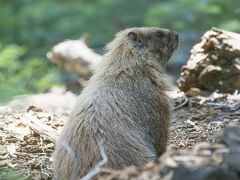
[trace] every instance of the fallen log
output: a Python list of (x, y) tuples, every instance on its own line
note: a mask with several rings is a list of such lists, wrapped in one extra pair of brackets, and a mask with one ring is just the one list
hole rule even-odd
[(82, 78), (86, 79), (86, 80), (90, 78), (94, 70), (96, 65), (101, 61), (102, 56), (96, 53), (91, 49), (87, 46), (86, 41), (87, 43), (88, 36), (84, 35), (78, 40), (67, 40), (56, 45), (51, 49), (51, 51), (47, 53), (47, 57), (54, 63), (62, 67), (67, 71), (73, 72), (79, 74)]
[(183, 91), (188, 92), (191, 88), (195, 88), (204, 89), (210, 91), (220, 90), (222, 92), (233, 92), (240, 89), (240, 34), (235, 33), (219, 29), (214, 28), (204, 34), (201, 42), (195, 45), (191, 51), (191, 55), (186, 65), (182, 66), (182, 71), (180, 77), (177, 82), (179, 88)]

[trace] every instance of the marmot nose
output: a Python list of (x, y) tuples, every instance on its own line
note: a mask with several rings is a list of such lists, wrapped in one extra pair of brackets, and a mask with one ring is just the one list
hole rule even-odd
[(173, 36), (172, 34), (172, 36), (174, 40), (178, 43), (179, 39), (179, 37), (177, 33), (178, 32), (172, 31)]
[(176, 42), (180, 41), (179, 40), (179, 37), (177, 33), (176, 32), (175, 37)]
[(176, 43), (178, 43), (179, 39), (179, 37), (178, 33), (174, 31), (170, 31), (170, 36), (173, 42), (174, 41)]
[(178, 46), (179, 37), (177, 33), (178, 32), (172, 31), (171, 31), (171, 36), (170, 34), (171, 38), (171, 42), (175, 50)]

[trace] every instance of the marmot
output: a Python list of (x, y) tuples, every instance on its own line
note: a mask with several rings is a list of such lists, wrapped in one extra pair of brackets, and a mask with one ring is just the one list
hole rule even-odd
[(166, 78), (164, 71), (165, 65), (178, 45), (178, 35), (172, 31), (155, 27), (130, 28), (116, 34), (116, 38), (107, 45), (107, 52), (104, 56), (102, 61), (95, 73), (89, 81), (88, 85), (81, 94), (76, 105), (57, 142), (54, 158), (54, 170), (55, 178), (59, 180), (76, 179), (85, 175), (102, 159), (100, 152), (100, 142), (108, 160), (104, 167), (110, 168), (118, 170), (131, 165), (141, 165), (155, 159), (164, 152), (168, 141), (171, 103), (165, 92), (170, 87)]

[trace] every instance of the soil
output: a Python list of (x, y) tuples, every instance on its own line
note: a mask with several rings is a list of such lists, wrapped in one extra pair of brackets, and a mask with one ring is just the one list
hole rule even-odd
[[(64, 123), (67, 119), (69, 113), (61, 114), (62, 115), (45, 112), (36, 107), (30, 107), (26, 110), (16, 111), (8, 107), (4, 106), (0, 108), (0, 177), (8, 179), (7, 178), (13, 174), (16, 177), (20, 176), (24, 179), (52, 179), (52, 153), (54, 149), (54, 141), (45, 134), (38, 131), (24, 120), (26, 116), (35, 118), (55, 130), (58, 135)], [(221, 94), (216, 92), (207, 96), (199, 95), (187, 98), (187, 104), (182, 104), (186, 99), (186, 97), (181, 95), (175, 98), (176, 105), (180, 105), (179, 109), (174, 110), (174, 116), (172, 121), (170, 139), (168, 149), (165, 155), (160, 158), (159, 162), (173, 153), (185, 157), (187, 155), (196, 156), (193, 152), (195, 148), (205, 142), (207, 142), (208, 147), (213, 146), (223, 150), (227, 148), (222, 143), (222, 135), (224, 127), (235, 126), (240, 127), (240, 95), (237, 91), (235, 94)], [(115, 176), (119, 177), (111, 171), (106, 173), (107, 170), (103, 170), (98, 176), (99, 179), (108, 177), (110, 179)], [(136, 176), (140, 170), (135, 167), (128, 168), (125, 179), (129, 176), (129, 172), (134, 171)], [(160, 167), (157, 161), (148, 166), (146, 164), (145, 168), (151, 169), (152, 166)], [(165, 173), (164, 178), (170, 177), (174, 179), (174, 174)], [(216, 158), (220, 158), (215, 164), (221, 164), (223, 160), (219, 157)]]

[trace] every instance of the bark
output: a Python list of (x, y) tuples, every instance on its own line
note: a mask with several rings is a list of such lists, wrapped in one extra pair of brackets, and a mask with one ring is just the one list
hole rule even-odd
[(84, 34), (79, 40), (67, 40), (58, 44), (53, 47), (51, 51), (47, 53), (47, 57), (54, 63), (62, 67), (67, 71), (73, 72), (79, 74), (82, 78), (86, 79), (86, 80), (90, 78), (98, 62), (100, 62), (102, 58), (102, 56), (96, 53), (86, 45), (87, 38)]
[(186, 65), (183, 65), (181, 75), (178, 81), (178, 86), (181, 90), (186, 92), (193, 88), (206, 89), (204, 90), (212, 91), (219, 90), (223, 92), (232, 92), (236, 90), (240, 90), (240, 34), (235, 33), (219, 29), (214, 28), (204, 34), (201, 42), (195, 45), (191, 51), (191, 55)]
[(48, 140), (54, 143), (56, 141), (57, 133), (52, 127), (45, 124), (29, 113), (27, 114), (21, 118), (22, 122), (23, 122), (29, 126), (32, 130), (41, 136), (44, 140)]

